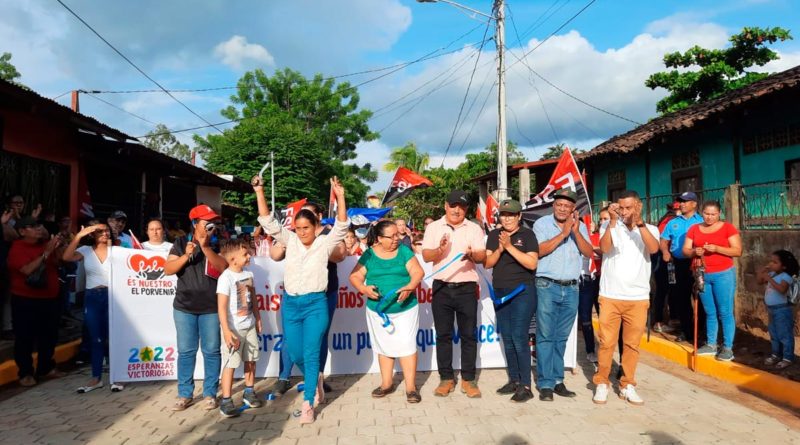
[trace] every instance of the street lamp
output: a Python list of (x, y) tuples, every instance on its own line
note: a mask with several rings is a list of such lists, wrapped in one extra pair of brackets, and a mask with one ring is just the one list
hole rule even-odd
[(507, 146), (506, 123), (505, 65), (504, 60), (504, 0), (495, 0), (493, 10), (496, 15), (490, 15), (450, 0), (416, 0), (420, 3), (445, 3), (495, 21), (496, 29), (495, 39), (498, 57), (498, 121), (497, 144), (498, 155), (497, 170), (497, 195), (498, 200), (506, 198), (508, 193), (507, 164)]

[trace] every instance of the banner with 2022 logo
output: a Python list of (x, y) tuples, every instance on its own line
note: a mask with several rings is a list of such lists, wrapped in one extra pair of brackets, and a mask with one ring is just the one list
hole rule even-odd
[[(113, 247), (110, 255), (112, 274), (109, 305), (110, 331), (111, 380), (120, 382), (176, 379), (178, 354), (172, 304), (176, 288), (176, 276), (164, 276), (165, 255), (154, 252)], [(377, 358), (372, 350), (364, 312), (366, 298), (349, 285), (349, 277), (358, 257), (350, 257), (338, 265), (339, 285), (337, 307), (328, 339), (330, 355), (325, 372), (329, 374), (353, 374), (378, 372)], [(279, 357), (283, 342), (280, 315), (281, 300), (283, 295), (283, 264), (273, 262), (268, 258), (254, 257), (249, 268), (254, 274), (256, 295), (263, 322), (263, 331), (259, 337), (261, 354), (257, 367), (257, 377), (275, 377), (279, 371)], [(505, 367), (505, 360), (501, 348), (501, 339), (495, 323), (494, 309), (486, 289), (482, 285), (477, 333), (479, 355), (477, 365), (481, 368)], [(431, 308), (432, 292), (430, 279), (417, 287), (416, 296), (420, 304), (420, 320), (416, 340), (418, 347), (418, 370), (436, 370), (435, 332)], [(454, 338), (454, 368), (460, 368), (460, 338)], [(203, 378), (203, 365), (202, 356), (198, 350), (195, 378)], [(428, 275), (431, 264), (421, 262)], [(491, 280), (490, 271), (479, 270)]]

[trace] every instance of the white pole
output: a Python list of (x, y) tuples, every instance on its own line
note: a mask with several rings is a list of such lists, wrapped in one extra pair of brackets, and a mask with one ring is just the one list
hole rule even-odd
[(270, 163), (271, 175), (271, 208), (274, 213), (275, 210), (275, 190), (274, 167), (274, 152), (271, 152), (271, 159)]
[(505, 74), (504, 53), (504, 0), (496, 0), (496, 41), (498, 57), (498, 123), (497, 144), (498, 156), (497, 173), (498, 177), (497, 188), (498, 201), (508, 197), (507, 160), (506, 112)]

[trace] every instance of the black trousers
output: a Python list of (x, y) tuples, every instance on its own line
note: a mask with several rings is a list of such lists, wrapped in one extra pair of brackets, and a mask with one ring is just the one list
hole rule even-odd
[(433, 289), (432, 311), (436, 333), (436, 347), (438, 371), (441, 379), (454, 379), (454, 372), (452, 363), (454, 327), (454, 320), (457, 324), (461, 347), (461, 375), (463, 380), (470, 381), (475, 380), (477, 351), (476, 330), (478, 302), (477, 283), (473, 282), (464, 283), (456, 287), (449, 287), (447, 283), (434, 279)]
[[(55, 368), (54, 354), (57, 343), (61, 310), (59, 298), (30, 298), (12, 295), (11, 305), (12, 309), (12, 320), (15, 338), (14, 345), (14, 358), (19, 370), (19, 377), (45, 375)], [(38, 352), (38, 359), (35, 374), (32, 355), (35, 348)]]
[[(670, 299), (674, 301), (677, 309), (682, 331), (687, 340), (691, 342), (694, 334), (694, 328), (692, 300), (692, 294), (694, 282), (691, 267), (692, 259), (674, 259), (676, 278), (676, 284), (670, 286)], [(705, 321), (705, 313), (703, 309), (702, 304), (698, 304), (698, 332), (704, 331)], [(703, 337), (698, 333), (699, 338)]]

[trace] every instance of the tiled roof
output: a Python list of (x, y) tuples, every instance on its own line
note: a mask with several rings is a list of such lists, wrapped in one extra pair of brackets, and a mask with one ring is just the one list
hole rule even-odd
[(586, 159), (609, 153), (628, 153), (659, 136), (690, 128), (719, 114), (737, 107), (750, 101), (790, 88), (800, 88), (800, 65), (790, 69), (770, 76), (766, 78), (725, 94), (715, 99), (688, 107), (684, 109), (655, 119), (628, 132), (621, 135), (615, 136), (599, 145), (580, 157)]

